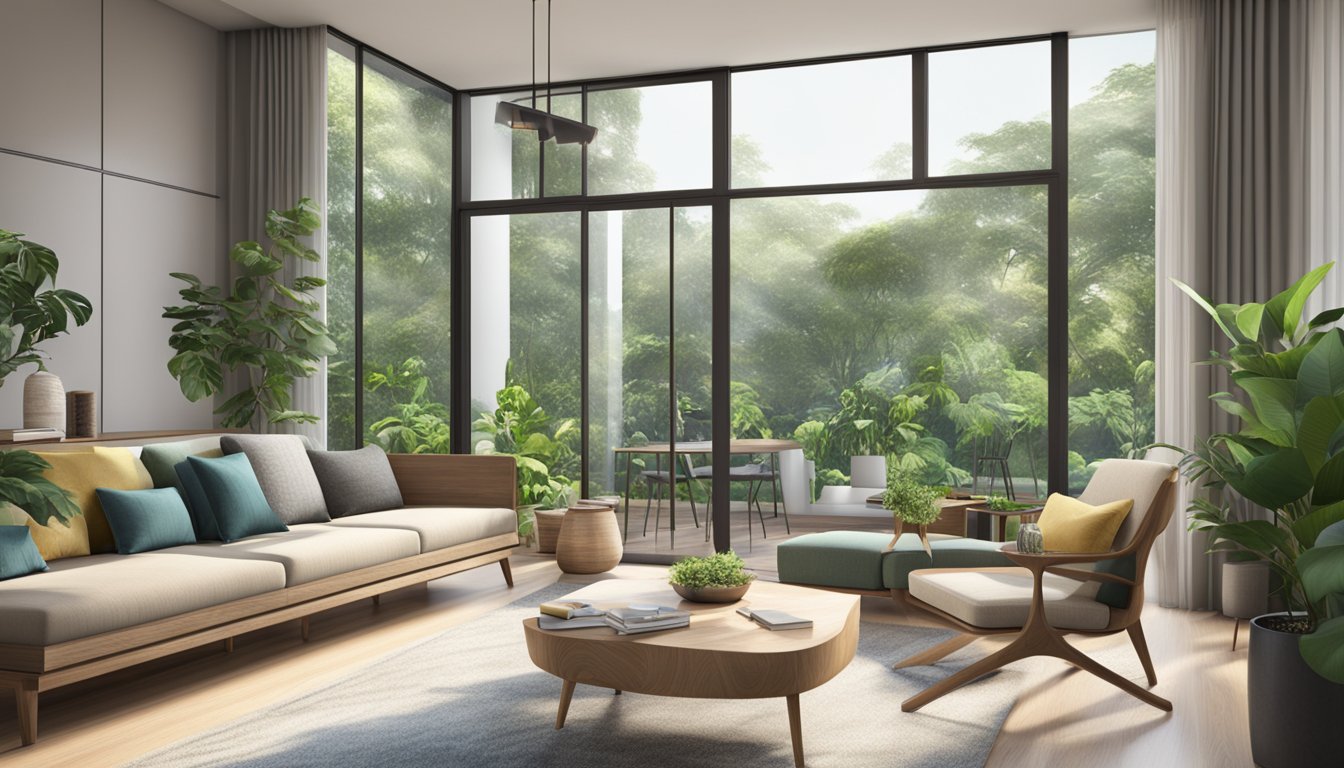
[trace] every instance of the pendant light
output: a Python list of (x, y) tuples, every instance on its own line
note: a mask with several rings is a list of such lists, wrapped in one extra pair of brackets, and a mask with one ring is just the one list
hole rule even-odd
[(547, 0), (547, 53), (546, 110), (537, 109), (536, 62), (535, 52), (536, 44), (536, 0), (532, 0), (532, 91), (529, 105), (516, 102), (499, 102), (496, 109), (495, 122), (517, 130), (536, 131), (541, 142), (554, 138), (558, 144), (576, 143), (586, 145), (593, 141), (597, 133), (596, 127), (550, 113), (551, 87), (550, 61), (551, 57), (551, 0)]

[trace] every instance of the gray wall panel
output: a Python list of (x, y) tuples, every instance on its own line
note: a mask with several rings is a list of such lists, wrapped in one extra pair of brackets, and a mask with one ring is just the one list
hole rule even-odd
[(218, 171), (222, 84), (221, 73), (222, 33), (153, 0), (106, 0), (105, 42), (104, 170), (150, 179), (198, 191), (220, 194), (222, 180)]
[(0, 121), (0, 147), (97, 167), (100, 163), (100, 0), (4, 0), (0, 18), (3, 42), (0, 46), (0, 94), (4, 95), (3, 117)]
[[(61, 378), (67, 391), (78, 389), (100, 392), (101, 353), (100, 340), (102, 315), (99, 217), (100, 173), (0, 153), (0, 228), (24, 233), (26, 238), (52, 248), (62, 262), (56, 285), (83, 293), (94, 305), (94, 316), (88, 325), (72, 329), (69, 334), (44, 343), (40, 348), (49, 354), (47, 369)], [(22, 391), (24, 379), (37, 368), (28, 365), (6, 379), (0, 389), (0, 427), (16, 427), (22, 425)]]
[(224, 266), (217, 209), (222, 203), (211, 198), (139, 182), (104, 176), (105, 323), (104, 426), (105, 431), (206, 428), (213, 426), (212, 401), (189, 403), (165, 367), (172, 354), (167, 342), (172, 322), (161, 317), (163, 306), (177, 303), (181, 283), (167, 274), (174, 271), (192, 273), (209, 282), (220, 283)]

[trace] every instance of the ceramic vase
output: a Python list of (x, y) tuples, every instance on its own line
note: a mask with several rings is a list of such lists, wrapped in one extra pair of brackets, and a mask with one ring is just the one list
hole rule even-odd
[(1017, 536), (1017, 548), (1019, 552), (1030, 554), (1039, 554), (1044, 551), (1043, 536), (1039, 526), (1034, 523), (1022, 523), (1019, 528)]
[(41, 428), (50, 428), (64, 432), (66, 428), (66, 398), (61, 379), (50, 372), (39, 370), (25, 379), (23, 395), (23, 429)]

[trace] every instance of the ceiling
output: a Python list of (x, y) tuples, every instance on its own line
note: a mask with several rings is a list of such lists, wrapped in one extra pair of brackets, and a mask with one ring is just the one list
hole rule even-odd
[[(1157, 0), (778, 0), (561, 0), (555, 2), (553, 80), (561, 81), (779, 61), (1064, 31), (1078, 36), (1153, 28)], [(463, 89), (521, 84), (529, 81), (529, 0), (162, 0), (169, 5), (221, 29), (240, 29), (264, 23), (280, 26), (330, 25), (452, 86)], [(539, 37), (544, 40), (544, 1), (538, 4)], [(539, 54), (544, 65), (544, 42), (538, 41)]]

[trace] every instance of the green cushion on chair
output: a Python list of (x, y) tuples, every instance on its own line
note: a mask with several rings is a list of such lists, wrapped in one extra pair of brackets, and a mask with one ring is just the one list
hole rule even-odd
[(909, 589), (908, 579), (910, 572), (924, 568), (963, 568), (1013, 566), (1001, 551), (1003, 543), (970, 538), (929, 536), (933, 555), (932, 561), (924, 550), (916, 534), (903, 534), (892, 552), (886, 555), (882, 564), (883, 589)]
[(882, 549), (891, 539), (890, 534), (854, 531), (829, 531), (801, 536), (779, 544), (777, 548), (777, 568), (781, 582), (843, 588), (883, 590), (882, 569)]

